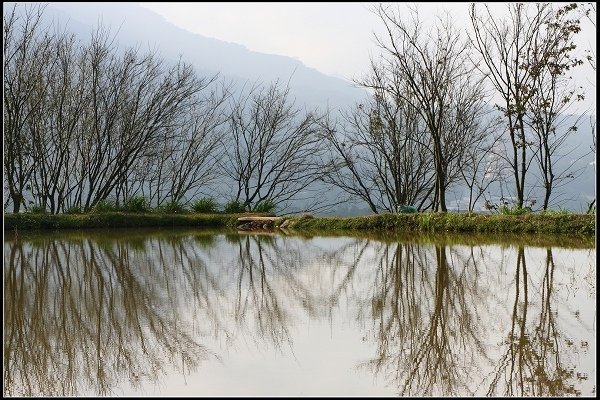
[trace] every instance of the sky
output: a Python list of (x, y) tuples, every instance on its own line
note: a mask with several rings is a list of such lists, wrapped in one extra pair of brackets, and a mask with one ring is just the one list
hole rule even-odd
[(167, 20), (189, 31), (213, 38), (244, 45), (251, 50), (269, 54), (283, 55), (298, 59), (306, 65), (326, 74), (349, 79), (364, 70), (369, 60), (369, 52), (373, 48), (372, 35), (372, 28), (377, 25), (377, 19), (368, 9), (372, 3), (266, 3), (141, 3), (141, 5), (164, 16)]
[[(183, 3), (172, 2), (168, 3), (139, 3), (143, 6), (161, 15), (170, 22), (193, 33), (243, 45), (251, 50), (263, 53), (283, 55), (298, 59), (306, 65), (326, 74), (350, 80), (361, 77), (368, 71), (370, 57), (379, 54), (374, 38), (374, 33), (382, 34), (382, 22), (369, 10), (380, 3), (352, 2), (290, 2), (284, 3), (270, 2), (221, 2)], [(469, 3), (448, 3), (410, 3), (419, 7), (420, 15), (425, 19), (430, 18), (446, 10), (458, 26), (469, 26), (468, 11)], [(582, 31), (577, 38), (579, 48), (596, 48), (595, 27), (587, 20), (582, 20)], [(593, 89), (593, 102), (590, 94), (585, 104), (595, 106), (595, 72), (587, 66), (580, 69), (578, 79), (584, 85)], [(488, 3), (492, 10), (500, 14), (506, 10), (506, 3)], [(395, 3), (404, 9), (408, 3)]]

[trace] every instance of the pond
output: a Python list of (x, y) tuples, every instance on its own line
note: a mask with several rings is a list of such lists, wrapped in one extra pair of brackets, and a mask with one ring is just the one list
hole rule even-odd
[(4, 396), (513, 396), (596, 396), (596, 252), (594, 239), (498, 237), (452, 235), (377, 237), (276, 235), (182, 229), (124, 230), (24, 234), (4, 233)]

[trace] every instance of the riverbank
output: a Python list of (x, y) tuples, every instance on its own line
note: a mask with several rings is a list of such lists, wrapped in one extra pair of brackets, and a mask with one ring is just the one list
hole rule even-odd
[(341, 218), (322, 217), (318, 218), (304, 217), (289, 218), (287, 226), (291, 229), (302, 231), (380, 231), (403, 232), (430, 232), (521, 233), (568, 234), (587, 235), (591, 236), (595, 235), (595, 214), (569, 214), (553, 213), (539, 214), (533, 213), (518, 215), (487, 214), (445, 213), (418, 213), (416, 214), (382, 214), (366, 216)]
[(189, 213), (181, 214), (145, 213), (105, 212), (105, 213), (73, 214), (36, 214), (30, 213), (4, 214), (4, 230), (31, 230), (64, 229), (111, 228), (169, 227), (182, 226), (209, 228), (235, 228), (238, 215), (234, 214), (209, 214)]
[[(303, 216), (281, 217), (275, 225), (285, 229), (310, 232), (323, 231), (333, 232), (340, 231), (432, 232), (529, 233), (595, 235), (595, 214), (542, 213), (533, 213), (518, 215), (450, 213), (418, 213), (416, 214), (383, 214), (355, 217), (319, 217)], [(15, 214), (4, 214), (4, 230), (83, 229), (92, 228), (163, 227), (185, 226), (203, 228), (235, 228), (238, 217), (258, 214), (209, 214), (187, 213), (179, 214), (107, 212), (109, 213), (71, 214), (61, 214), (57, 215), (25, 213)]]

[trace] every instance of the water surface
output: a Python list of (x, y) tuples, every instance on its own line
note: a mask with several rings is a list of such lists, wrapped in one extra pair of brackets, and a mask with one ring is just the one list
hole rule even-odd
[(420, 396), (535, 396), (595, 395), (596, 253), (593, 240), (568, 240), (564, 238), (487, 238), (461, 235), (392, 238), (259, 235), (187, 230), (128, 230), (4, 235), (4, 394), (12, 396), (75, 396), (370, 396), (387, 395)]

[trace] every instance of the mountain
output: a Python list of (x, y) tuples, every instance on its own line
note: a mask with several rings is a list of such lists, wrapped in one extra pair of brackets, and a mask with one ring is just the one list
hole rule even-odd
[(227, 81), (242, 85), (258, 82), (268, 84), (277, 79), (283, 82), (290, 81), (290, 91), (296, 98), (297, 105), (301, 106), (325, 108), (328, 104), (337, 107), (353, 104), (364, 97), (366, 91), (355, 87), (349, 82), (339, 78), (326, 75), (306, 66), (296, 59), (290, 57), (254, 52), (239, 44), (226, 42), (196, 34), (177, 27), (159, 15), (134, 3), (49, 3), (46, 9), (47, 18), (52, 18), (66, 24), (68, 29), (82, 38), (87, 38), (99, 24), (110, 29), (119, 45), (126, 47), (139, 46), (141, 50), (156, 50), (161, 57), (174, 62), (181, 56), (183, 60), (193, 64), (201, 75), (211, 76), (217, 73)]

